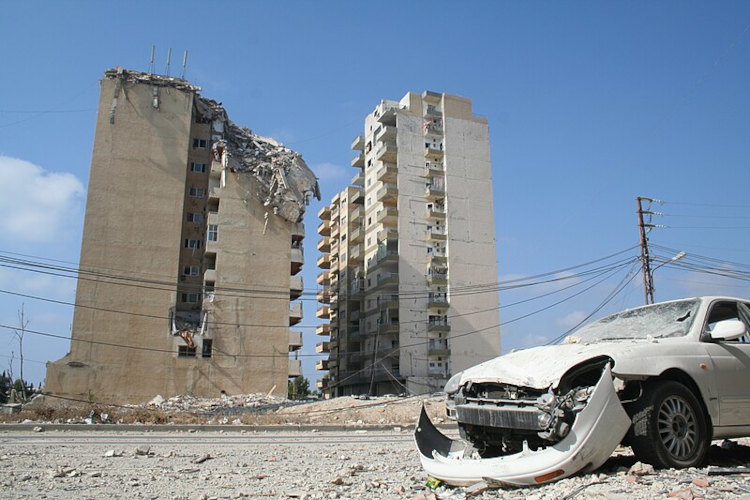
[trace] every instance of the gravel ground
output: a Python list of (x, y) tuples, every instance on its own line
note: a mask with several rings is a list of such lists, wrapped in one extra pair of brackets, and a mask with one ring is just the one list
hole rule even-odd
[[(420, 466), (409, 428), (397, 428), (387, 431), (355, 430), (340, 432), (209, 432), (197, 431), (149, 432), (145, 425), (143, 431), (129, 432), (49, 431), (40, 426), (36, 432), (0, 430), (0, 498), (167, 498), (174, 499), (243, 498), (359, 498), (462, 499), (476, 492), (478, 498), (532, 498), (539, 499), (608, 498), (750, 498), (750, 470), (741, 467), (750, 463), (750, 440), (740, 440), (724, 447), (712, 446), (708, 467), (698, 469), (654, 471), (634, 460), (627, 448), (620, 449), (597, 473), (567, 479), (541, 487), (485, 490), (468, 488), (427, 487), (427, 478)], [(724, 474), (714, 475), (716, 467), (724, 467)]]

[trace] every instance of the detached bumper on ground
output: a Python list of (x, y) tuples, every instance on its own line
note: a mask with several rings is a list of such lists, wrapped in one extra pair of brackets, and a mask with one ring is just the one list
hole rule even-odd
[(472, 458), (464, 456), (465, 450), (472, 450), (468, 443), (450, 439), (437, 430), (423, 409), (415, 431), (415, 439), (423, 468), (429, 475), (452, 485), (465, 486), (487, 479), (513, 486), (537, 485), (561, 479), (577, 473), (594, 470), (603, 464), (621, 441), (630, 426), (630, 420), (619, 401), (615, 391), (609, 366), (607, 366), (596, 385), (587, 405), (578, 415), (568, 435), (554, 445), (536, 451), (526, 450), (516, 454), (492, 458)]

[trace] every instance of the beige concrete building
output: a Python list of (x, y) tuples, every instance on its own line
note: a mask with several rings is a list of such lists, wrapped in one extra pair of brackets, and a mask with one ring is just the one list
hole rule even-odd
[(441, 390), (450, 375), (500, 354), (500, 346), (496, 254), (488, 125), (486, 119), (473, 115), (471, 100), (453, 95), (428, 92), (407, 94), (399, 102), (383, 100), (365, 119), (364, 134), (354, 140), (351, 147), (358, 152), (351, 165), (359, 170), (350, 187), (335, 196), (318, 214), (322, 221), (318, 229), (321, 271), (318, 318), (330, 320), (316, 331), (330, 339), (317, 345), (317, 352), (329, 352), (329, 358), (318, 363), (317, 369), (329, 371), (329, 377), (321, 384), (332, 397), (351, 394), (424, 393)]
[(143, 402), (159, 394), (165, 397), (188, 393), (198, 396), (276, 391), (285, 395), (288, 377), (300, 375), (300, 362), (288, 357), (302, 345), (302, 333), (289, 329), (303, 318), (301, 303), (292, 301), (302, 294), (302, 215), (311, 195), (319, 196), (316, 179), (298, 155), (270, 139), (259, 137), (231, 122), (220, 104), (200, 96), (200, 89), (180, 79), (118, 69), (106, 71), (101, 90), (88, 193), (70, 352), (63, 359), (47, 365), (46, 392), (72, 399), (125, 403)]

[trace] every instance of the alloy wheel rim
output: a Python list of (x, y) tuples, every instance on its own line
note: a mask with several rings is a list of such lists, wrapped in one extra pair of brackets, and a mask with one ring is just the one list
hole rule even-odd
[(696, 415), (686, 400), (678, 396), (670, 396), (661, 404), (657, 417), (657, 427), (660, 439), (665, 448), (675, 459), (682, 460), (688, 459), (694, 452), (698, 443), (698, 433)]

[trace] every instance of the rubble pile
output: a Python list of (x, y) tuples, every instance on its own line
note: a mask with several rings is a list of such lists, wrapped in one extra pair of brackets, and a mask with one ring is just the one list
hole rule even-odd
[(193, 85), (183, 79), (129, 70), (118, 67), (105, 72), (105, 77), (117, 80), (118, 84), (113, 100), (110, 120), (114, 122), (118, 99), (121, 91), (127, 94), (127, 88), (135, 82), (152, 85), (154, 94), (153, 107), (159, 109), (159, 92), (165, 87), (193, 93), (197, 116), (195, 121), (211, 125), (212, 151), (214, 160), (221, 163), (222, 169), (237, 173), (248, 173), (258, 181), (258, 190), (254, 195), (268, 208), (269, 212), (282, 217), (289, 222), (300, 222), (312, 197), (320, 200), (320, 191), (316, 177), (303, 160), (300, 154), (267, 137), (256, 135), (246, 127), (240, 127), (231, 121), (221, 103), (200, 95), (201, 88)]
[(168, 412), (183, 412), (211, 414), (216, 413), (234, 413), (230, 410), (262, 411), (273, 410), (287, 406), (296, 405), (300, 402), (291, 401), (283, 397), (264, 394), (247, 394), (243, 395), (226, 395), (219, 398), (198, 398), (191, 395), (183, 395), (175, 396), (165, 400), (161, 395), (157, 396), (147, 403), (131, 406), (137, 408), (156, 409)]

